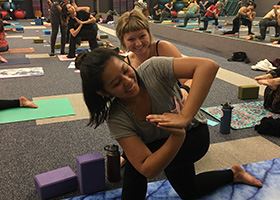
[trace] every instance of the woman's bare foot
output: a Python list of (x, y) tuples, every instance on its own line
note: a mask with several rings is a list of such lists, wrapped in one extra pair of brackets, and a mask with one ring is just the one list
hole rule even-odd
[(125, 164), (126, 162), (125, 157), (124, 159), (121, 155), (120, 157), (120, 165), (121, 169)]
[(7, 59), (3, 58), (5, 57), (0, 56), (0, 62), (3, 63), (7, 63), (8, 62)]
[(23, 96), (22, 95), (19, 99), (20, 103), (20, 107), (37, 108), (38, 108), (38, 106), (30, 100)]
[(232, 180), (236, 183), (242, 183), (250, 185), (257, 187), (262, 187), (262, 182), (244, 170), (241, 166), (237, 165), (235, 165), (230, 169), (232, 170), (234, 175), (234, 180)]

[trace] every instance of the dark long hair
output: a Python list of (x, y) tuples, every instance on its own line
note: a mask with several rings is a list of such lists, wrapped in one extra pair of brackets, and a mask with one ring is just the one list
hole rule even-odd
[(90, 120), (88, 124), (89, 126), (95, 125), (94, 129), (97, 127), (107, 119), (109, 112), (110, 107), (112, 100), (112, 98), (99, 95), (97, 92), (103, 90), (103, 84), (101, 78), (103, 72), (108, 60), (113, 56), (118, 57), (115, 51), (109, 49), (99, 48), (89, 52), (80, 54), (76, 59), (76, 68), (79, 68), (82, 81), (82, 88), (85, 102), (87, 106), (90, 113)]
[(0, 32), (4, 32), (4, 24), (2, 19), (0, 19)]

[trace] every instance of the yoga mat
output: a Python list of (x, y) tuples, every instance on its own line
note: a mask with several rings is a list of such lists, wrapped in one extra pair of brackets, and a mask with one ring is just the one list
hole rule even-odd
[(28, 108), (16, 108), (1, 110), (0, 113), (0, 124), (15, 122), (32, 120), (39, 119), (56, 117), (70, 115), (74, 115), (75, 113), (70, 102), (67, 98), (60, 98), (62, 99), (58, 99), (38, 100), (33, 102), (37, 105), (38, 105), (38, 109)]
[(24, 26), (24, 29), (28, 30), (26, 29), (32, 30), (45, 29), (47, 28), (44, 26)]
[(32, 67), (30, 68), (21, 68), (5, 69), (1, 69), (0, 72), (0, 79), (11, 78), (21, 77), (34, 76), (40, 76), (44, 75), (44, 72), (42, 67)]
[[(276, 114), (274, 114), (264, 109), (263, 105), (263, 101), (255, 101), (253, 102), (249, 102), (237, 104), (232, 105), (234, 108), (232, 112), (231, 128), (236, 129), (241, 129), (253, 127), (260, 122), (260, 120), (264, 117), (271, 117), (269, 116), (276, 117), (280, 117), (280, 115)], [(222, 106), (213, 106), (215, 107), (201, 108), (202, 110), (216, 119), (220, 121), (221, 118), (223, 114), (222, 111)]]
[(38, 36), (25, 36), (21, 38), (24, 39), (32, 39), (30, 40), (38, 39), (42, 39)]
[(23, 38), (23, 35), (7, 35), (6, 38)]
[(198, 28), (198, 25), (188, 25), (184, 27), (179, 27), (177, 28), (188, 29), (193, 29)]
[(30, 47), (32, 48), (13, 48), (9, 49), (7, 53), (13, 54), (22, 53), (31, 53), (35, 52), (34, 48)]
[(76, 59), (74, 58), (67, 58), (67, 55), (58, 55), (59, 60), (62, 61), (72, 61)]
[[(220, 188), (212, 193), (201, 198), (198, 200), (245, 200), (249, 199), (260, 200), (278, 200), (280, 193), (280, 158), (275, 158), (275, 159), (253, 163), (248, 164), (243, 166), (245, 170), (252, 174), (263, 182), (263, 186), (261, 189), (254, 187), (242, 184), (229, 184), (225, 186)], [(181, 200), (170, 184), (168, 180), (162, 180), (160, 181), (152, 182), (148, 184), (148, 191), (146, 197), (147, 200)], [(121, 188), (113, 190), (107, 191), (97, 193), (93, 195), (86, 195), (78, 196), (66, 199), (67, 200), (105, 200), (109, 199), (113, 200), (117, 200), (121, 199)]]
[(30, 64), (30, 60), (27, 58), (8, 58), (7, 60), (9, 61), (6, 63), (0, 63), (0, 66), (13, 65), (26, 64)]
[(39, 54), (29, 54), (24, 56), (27, 58), (33, 59), (36, 58), (49, 58), (50, 57), (48, 53), (41, 53)]

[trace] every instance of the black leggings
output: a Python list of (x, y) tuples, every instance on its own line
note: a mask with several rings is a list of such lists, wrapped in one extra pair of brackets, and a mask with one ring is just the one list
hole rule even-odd
[(98, 47), (97, 41), (96, 38), (97, 34), (97, 30), (94, 29), (90, 30), (85, 29), (81, 29), (81, 30), (77, 36), (75, 37), (73, 37), (70, 33), (70, 43), (68, 56), (71, 57), (75, 57), (76, 45), (78, 41), (79, 37), (80, 38), (83, 40), (87, 40), (89, 43), (90, 49), (92, 50)]
[(0, 110), (11, 108), (20, 107), (20, 103), (19, 99), (15, 99), (17, 100), (0, 100)]
[[(203, 124), (187, 132), (185, 141), (174, 159), (167, 167), (164, 171), (170, 183), (179, 196), (183, 199), (192, 199), (200, 197), (215, 190), (216, 189), (233, 181), (233, 174), (232, 170), (227, 170), (213, 171), (202, 173), (196, 175), (195, 170), (194, 163), (202, 158), (207, 153), (209, 146), (209, 131), (207, 125)], [(127, 200), (133, 199), (136, 200), (141, 200), (145, 199), (147, 188), (147, 178), (141, 174), (133, 167), (129, 161), (125, 165), (125, 169), (123, 182), (122, 199)], [(166, 139), (162, 139), (146, 145), (153, 152), (160, 148), (165, 143)]]
[(65, 23), (63, 22), (60, 11), (59, 11), (55, 5), (51, 7), (51, 16), (50, 14), (51, 26), (52, 31), (51, 34), (51, 53), (54, 53), (55, 51), (55, 45), (57, 37), (57, 35), (60, 27), (61, 37), (61, 54), (64, 54), (65, 52), (66, 34), (66, 30), (67, 28)]
[(251, 21), (247, 18), (245, 17), (247, 16), (238, 16), (233, 19), (233, 27), (231, 31), (228, 31), (223, 34), (234, 34), (239, 32), (240, 28), (240, 26), (241, 24), (247, 26), (248, 28), (248, 34), (251, 34), (252, 33), (251, 29), (252, 31), (252, 21)]

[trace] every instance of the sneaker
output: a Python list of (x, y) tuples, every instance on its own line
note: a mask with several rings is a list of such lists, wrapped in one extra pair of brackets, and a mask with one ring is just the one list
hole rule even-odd
[(55, 56), (55, 53), (51, 52), (50, 54), (49, 52), (49, 56)]
[(250, 69), (263, 71), (267, 72), (271, 70), (276, 69), (276, 67), (275, 67), (266, 59), (259, 61), (258, 63), (250, 67), (252, 68)]
[(68, 55), (65, 57), (70, 58), (75, 58), (75, 55)]

